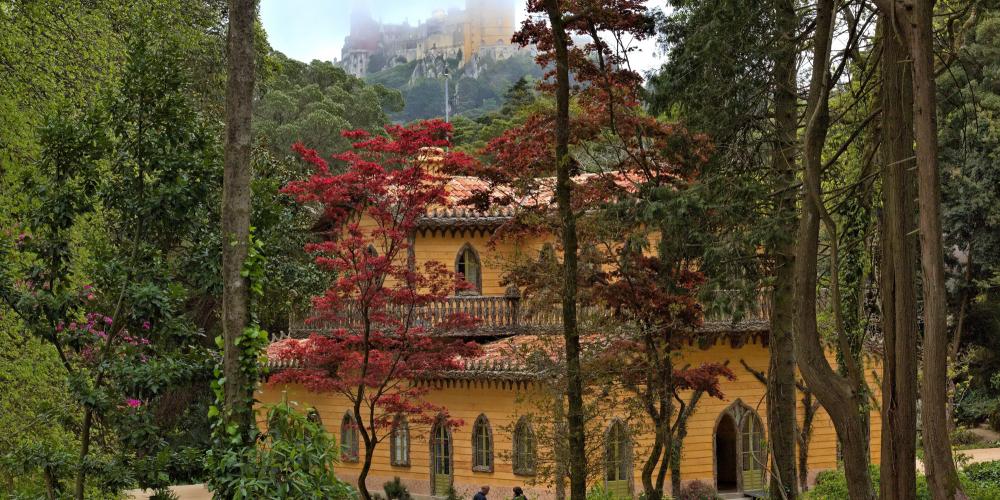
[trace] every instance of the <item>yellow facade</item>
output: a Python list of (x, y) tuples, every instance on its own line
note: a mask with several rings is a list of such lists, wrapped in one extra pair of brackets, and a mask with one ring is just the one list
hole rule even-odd
[[(553, 498), (555, 489), (549, 484), (536, 484), (541, 478), (514, 474), (510, 455), (512, 451), (512, 429), (520, 417), (531, 414), (536, 419), (542, 416), (538, 407), (530, 402), (542, 398), (538, 384), (481, 380), (477, 381), (437, 381), (426, 397), (428, 401), (445, 407), (451, 417), (462, 420), (465, 425), (451, 430), (454, 449), (453, 485), (460, 496), (468, 499), (482, 485), (491, 485), (494, 498), (510, 498), (513, 486), (522, 486), (531, 498)], [(763, 385), (741, 365), (741, 359), (756, 370), (767, 370), (768, 350), (757, 343), (735, 348), (721, 343), (704, 350), (692, 346), (683, 355), (683, 363), (729, 361), (737, 377), (735, 381), (723, 381), (721, 385), (726, 400), (702, 397), (689, 421), (689, 432), (684, 442), (681, 471), (683, 481), (700, 480), (715, 485), (717, 462), (715, 443), (715, 432), (720, 416), (731, 405), (741, 403), (755, 411), (765, 426), (767, 419)], [(368, 482), (370, 491), (380, 492), (384, 483), (400, 476), (412, 494), (427, 495), (431, 492), (430, 427), (410, 424), (410, 464), (406, 467), (390, 466), (388, 439), (377, 448)], [(343, 396), (311, 393), (295, 386), (264, 386), (257, 395), (262, 405), (277, 403), (283, 398), (317, 410), (326, 429), (340, 441), (342, 419), (350, 409), (349, 403)], [(818, 471), (836, 468), (837, 463), (837, 447), (835, 431), (826, 413), (820, 408), (813, 423), (808, 463), (811, 478)], [(488, 418), (492, 429), (495, 467), (493, 472), (475, 472), (472, 466), (472, 425), (481, 414)], [(641, 466), (652, 440), (649, 434), (632, 435), (632, 492), (637, 495), (641, 490)], [(879, 463), (881, 416), (875, 410), (871, 416), (871, 450), (873, 463)], [(361, 465), (359, 461), (342, 463), (336, 467), (339, 477), (354, 484)], [(607, 414), (603, 423), (592, 426), (603, 430), (622, 415)], [(589, 457), (591, 467), (603, 468), (603, 454)], [(627, 428), (637, 428), (643, 424), (625, 421)], [(589, 439), (600, 441), (602, 436), (590, 435)], [(803, 408), (799, 402), (799, 419), (801, 423)], [(877, 390), (877, 382), (869, 380), (871, 387)]]
[[(549, 418), (547, 412), (533, 402), (544, 401), (547, 388), (541, 382), (505, 380), (501, 377), (472, 376), (464, 378), (428, 381), (432, 388), (425, 399), (432, 404), (445, 407), (451, 417), (462, 420), (465, 425), (451, 430), (453, 461), (452, 483), (459, 495), (467, 499), (482, 485), (492, 486), (491, 498), (510, 498), (513, 486), (522, 486), (531, 498), (552, 498), (556, 494), (550, 478), (515, 474), (512, 464), (512, 430), (520, 417), (531, 414), (533, 419)], [(719, 457), (729, 449), (719, 447), (717, 430), (727, 409), (738, 407), (756, 414), (765, 428), (767, 419), (764, 385), (745, 369), (741, 361), (762, 372), (768, 369), (768, 349), (757, 340), (735, 348), (724, 339), (704, 349), (694, 345), (686, 348), (675, 365), (698, 365), (704, 362), (726, 362), (736, 375), (736, 380), (720, 382), (725, 401), (703, 396), (688, 423), (688, 433), (684, 442), (681, 471), (683, 481), (700, 480), (716, 485), (732, 466)], [(443, 226), (419, 229), (413, 237), (413, 258), (419, 270), (426, 261), (437, 261), (453, 267), (462, 248), (472, 248), (480, 261), (482, 296), (502, 296), (507, 291), (502, 280), (512, 262), (520, 258), (536, 258), (546, 240), (540, 238), (524, 241), (491, 241), (490, 229)], [(429, 495), (432, 491), (430, 427), (410, 423), (409, 465), (397, 466), (391, 464), (389, 438), (378, 445), (368, 481), (369, 491), (380, 492), (384, 483), (399, 476), (414, 495)], [(317, 410), (326, 429), (341, 441), (341, 422), (351, 405), (342, 395), (309, 393), (299, 386), (271, 386), (264, 384), (256, 395), (263, 406), (286, 399)], [(601, 415), (602, 422), (592, 422), (591, 442), (601, 442), (603, 434), (616, 419), (621, 419), (628, 431), (630, 447), (630, 492), (637, 496), (641, 491), (641, 467), (652, 440), (641, 417), (628, 417), (611, 409)], [(810, 477), (822, 470), (835, 468), (837, 463), (836, 435), (828, 416), (820, 409), (814, 420), (808, 460)], [(492, 430), (493, 468), (491, 472), (474, 471), (472, 461), (473, 423), (481, 414), (488, 419)], [(871, 450), (873, 462), (878, 463), (880, 446), (880, 414), (874, 410), (871, 415)], [(354, 484), (361, 465), (359, 461), (337, 465), (337, 475)], [(591, 467), (599, 470), (593, 485), (603, 485), (604, 453), (600, 452), (588, 457)], [(869, 380), (870, 387), (878, 394), (877, 381)], [(540, 438), (538, 447), (543, 450), (550, 445)], [(803, 413), (800, 393), (799, 420)]]
[(514, 30), (514, 10), (513, 3), (508, 0), (466, 0), (466, 20), (464, 27), (463, 65), (468, 63), (477, 52), (483, 47), (508, 45)]

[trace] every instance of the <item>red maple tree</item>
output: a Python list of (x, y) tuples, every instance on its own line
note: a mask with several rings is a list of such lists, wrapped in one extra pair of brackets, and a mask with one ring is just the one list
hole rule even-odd
[(445, 409), (425, 401), (426, 387), (410, 382), (441, 371), (460, 368), (460, 358), (477, 356), (479, 347), (446, 335), (449, 329), (472, 327), (475, 319), (457, 312), (430, 328), (418, 319), (420, 308), (444, 300), (456, 290), (471, 286), (441, 263), (428, 262), (419, 270), (408, 256), (413, 232), (429, 207), (447, 205), (445, 178), (428, 170), (429, 162), (441, 162), (454, 168), (471, 161), (466, 155), (444, 152), (452, 127), (438, 119), (409, 126), (387, 126), (384, 135), (372, 135), (360, 130), (342, 134), (355, 140), (353, 149), (333, 157), (347, 166), (343, 173), (335, 173), (316, 152), (297, 143), (293, 148), (316, 170), (307, 180), (292, 182), (283, 189), (303, 204), (321, 207), (326, 236), (322, 242), (308, 244), (306, 250), (315, 256), (315, 264), (331, 274), (332, 282), (325, 292), (313, 300), (314, 312), (306, 324), (326, 323), (335, 327), (304, 340), (289, 339), (272, 345), (268, 354), (277, 359), (297, 361), (296, 368), (280, 371), (271, 378), (270, 384), (300, 384), (312, 391), (341, 393), (351, 402), (354, 424), (363, 444), (363, 464), (357, 483), (362, 498), (370, 499), (365, 483), (377, 444), (386, 438), (397, 416), (404, 415), (412, 422), (429, 423), (445, 414)]
[[(706, 136), (688, 132), (684, 126), (647, 115), (641, 106), (642, 78), (628, 63), (635, 46), (629, 42), (654, 36), (654, 19), (640, 0), (529, 0), (527, 11), (543, 15), (528, 18), (513, 41), (538, 47), (538, 64), (553, 68), (540, 90), (555, 93), (557, 109), (540, 111), (492, 141), (480, 153), (487, 160), (470, 166), (470, 173), (487, 181), (487, 186), (465, 201), (484, 208), (492, 204), (520, 205), (518, 215), (501, 229), (501, 235), (545, 233), (561, 236), (567, 278), (566, 283), (554, 283), (550, 272), (531, 272), (532, 263), (514, 269), (512, 279), (529, 292), (570, 296), (568, 301), (612, 308), (622, 324), (636, 327), (611, 349), (619, 359), (624, 356), (629, 363), (605, 363), (617, 371), (606, 375), (637, 394), (655, 429), (655, 439), (642, 470), (643, 489), (650, 499), (663, 498), (665, 473), (677, 467), (686, 418), (703, 393), (720, 398), (719, 378), (732, 378), (732, 371), (720, 364), (674, 367), (679, 344), (701, 325), (702, 312), (696, 296), (704, 278), (697, 270), (697, 258), (685, 250), (684, 225), (698, 225), (673, 214), (683, 193), (698, 182), (698, 175), (713, 151)], [(579, 492), (585, 460), (579, 436), (569, 458), (574, 491)], [(576, 333), (567, 329), (566, 352), (570, 391), (573, 385), (571, 363), (579, 348), (570, 348)], [(571, 396), (568, 423), (573, 437), (573, 400)], [(569, 86), (563, 72), (569, 70), (577, 83)], [(692, 397), (684, 402), (678, 393), (691, 390)], [(650, 243), (659, 236), (664, 245)]]

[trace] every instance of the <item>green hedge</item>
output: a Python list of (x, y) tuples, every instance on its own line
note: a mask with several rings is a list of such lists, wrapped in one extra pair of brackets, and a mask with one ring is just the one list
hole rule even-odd
[[(961, 480), (965, 491), (971, 500), (995, 500), (1000, 499), (1000, 461), (991, 461), (968, 466), (961, 473)], [(838, 500), (848, 498), (846, 479), (843, 470), (839, 469), (834, 471), (825, 471), (818, 474), (816, 485), (802, 496), (807, 500)], [(925, 476), (918, 473), (916, 499), (921, 500), (932, 500)], [(878, 465), (871, 465), (870, 470), (873, 486), (877, 490), (879, 486), (879, 469)]]

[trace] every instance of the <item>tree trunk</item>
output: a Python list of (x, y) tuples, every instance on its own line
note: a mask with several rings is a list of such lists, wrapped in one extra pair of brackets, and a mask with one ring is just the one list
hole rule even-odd
[(74, 497), (78, 500), (84, 500), (85, 494), (86, 473), (87, 469), (84, 464), (86, 458), (89, 452), (91, 440), (91, 430), (93, 423), (93, 411), (89, 406), (84, 409), (84, 416), (81, 429), (80, 469), (77, 474), (74, 490)]
[[(822, 150), (826, 140), (829, 118), (828, 108), (829, 86), (828, 66), (831, 48), (835, 10), (833, 0), (818, 0), (814, 39), (813, 65), (806, 111), (806, 127), (803, 137), (803, 159), (804, 181), (807, 197), (803, 204), (803, 212), (799, 222), (797, 252), (795, 263), (795, 292), (798, 299), (795, 351), (799, 368), (808, 386), (830, 415), (842, 446), (848, 488), (851, 500), (871, 500), (875, 498), (868, 470), (868, 436), (866, 418), (859, 412), (868, 405), (867, 394), (863, 387), (863, 381), (856, 380), (859, 370), (855, 366), (848, 370), (850, 377), (841, 376), (834, 371), (827, 360), (817, 327), (816, 308), (817, 267), (820, 223)], [(848, 351), (843, 356), (847, 364), (855, 361)]]
[(577, 250), (578, 246), (575, 216), (571, 203), (571, 177), (573, 166), (569, 151), (570, 124), (569, 117), (569, 94), (568, 37), (565, 29), (559, 0), (546, 0), (545, 5), (553, 34), (556, 56), (556, 158), (557, 176), (555, 190), (561, 225), (564, 256), (563, 275), (562, 318), (567, 371), (567, 426), (569, 441), (570, 499), (583, 500), (586, 496), (586, 483), (587, 471), (586, 462), (584, 408), (580, 361), (580, 346), (576, 314), (578, 261)]
[(938, 156), (932, 20), (934, 1), (914, 0), (912, 5), (904, 4), (904, 8), (910, 11), (910, 47), (913, 63), (914, 114), (918, 173), (918, 192), (920, 249), (923, 284), (924, 324), (922, 406), (923, 431), (927, 480), (934, 499), (963, 498), (950, 445), (947, 420), (947, 370), (948, 336), (946, 320), (947, 311), (940, 204), (940, 184)]
[(912, 175), (907, 175), (913, 163), (913, 143), (912, 86), (908, 52), (889, 16), (882, 12), (879, 24), (882, 43), (881, 66), (882, 85), (881, 92), (881, 148), (884, 206), (880, 286), (883, 322), (884, 354), (882, 382), (882, 435), (880, 495), (883, 499), (915, 499), (915, 458), (917, 375), (917, 317), (914, 274), (916, 262), (916, 241), (912, 236), (916, 227), (914, 199), (916, 191)]
[(770, 498), (791, 500), (797, 498), (795, 453), (796, 449), (795, 429), (796, 425), (794, 327), (795, 302), (794, 286), (796, 190), (792, 187), (796, 181), (795, 156), (795, 137), (797, 130), (796, 87), (796, 50), (794, 35), (797, 25), (794, 3), (789, 0), (776, 0), (775, 5), (780, 43), (774, 62), (774, 150), (772, 154), (772, 169), (779, 180), (783, 194), (777, 203), (777, 218), (786, 236), (772, 250), (776, 267), (771, 310), (770, 358), (767, 376), (767, 399), (768, 433), (773, 454), (770, 487)]
[(808, 468), (809, 449), (812, 435), (812, 426), (819, 403), (814, 403), (811, 391), (803, 391), (802, 402), (804, 411), (802, 425), (798, 432), (798, 444), (799, 486), (801, 490), (806, 490), (808, 486), (809, 473)]
[(237, 342), (248, 322), (248, 293), (247, 284), (241, 273), (247, 254), (250, 217), (251, 142), (252, 138), (251, 119), (254, 82), (254, 36), (255, 0), (229, 0), (229, 23), (227, 41), (226, 130), (225, 135), (223, 200), (222, 204), (223, 278), (222, 320), (224, 345), (223, 370), (225, 378), (224, 391), (226, 424), (237, 424), (245, 440), (249, 435), (246, 431), (252, 424), (252, 412), (251, 401), (254, 381), (247, 380), (241, 369), (241, 353)]

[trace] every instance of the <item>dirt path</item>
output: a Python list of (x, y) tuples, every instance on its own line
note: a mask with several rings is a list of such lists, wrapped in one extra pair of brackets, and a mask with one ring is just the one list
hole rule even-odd
[[(1000, 448), (984, 448), (980, 449), (957, 450), (955, 453), (963, 455), (970, 459), (966, 462), (970, 464), (998, 460), (1000, 460)], [(918, 472), (923, 473), (924, 471), (924, 465), (922, 461), (918, 459), (916, 466)]]
[[(203, 484), (192, 485), (172, 486), (171, 490), (177, 495), (180, 500), (212, 500), (212, 495)], [(132, 490), (126, 492), (127, 498), (138, 500), (148, 500), (153, 492), (150, 490)]]

